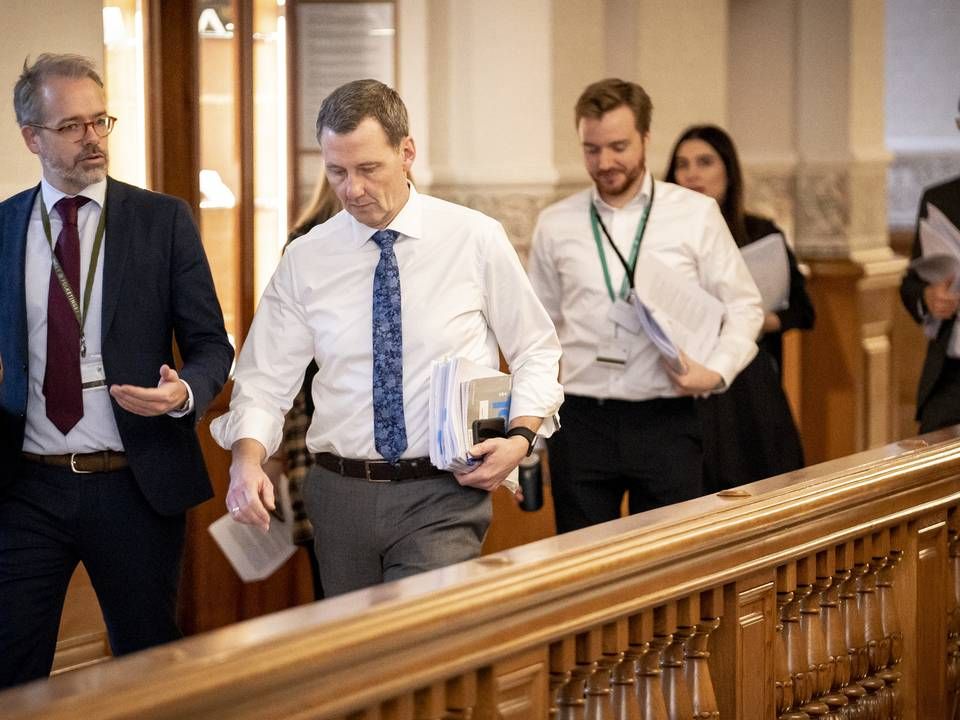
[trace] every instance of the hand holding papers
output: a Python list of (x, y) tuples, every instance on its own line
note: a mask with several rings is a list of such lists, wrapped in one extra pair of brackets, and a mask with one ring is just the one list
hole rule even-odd
[(225, 514), (209, 526), (209, 532), (243, 582), (251, 582), (264, 579), (281, 567), (296, 551), (296, 546), (292, 544), (290, 522), (292, 515), (287, 515), (284, 522), (273, 517), (267, 533), (255, 526), (234, 521), (229, 514)]
[(776, 312), (786, 309), (789, 305), (790, 279), (790, 270), (784, 237), (779, 233), (773, 233), (741, 248), (741, 253), (751, 275), (760, 291), (764, 313)]
[[(928, 203), (926, 207), (927, 217), (921, 220), (919, 226), (919, 236), (921, 247), (921, 256), (912, 261), (911, 267), (929, 286), (925, 298), (932, 316), (924, 321), (924, 332), (928, 338), (935, 338), (940, 330), (941, 320), (954, 314), (956, 310), (956, 295), (960, 287), (960, 232), (936, 206)], [(960, 356), (960, 338), (956, 332), (952, 332), (948, 354), (953, 357)], [(930, 295), (944, 302), (930, 302)]]
[(936, 206), (928, 203), (926, 207), (927, 217), (921, 220), (919, 226), (919, 235), (921, 246), (921, 256), (910, 264), (927, 283), (941, 282), (948, 278), (953, 278), (952, 290), (957, 290), (960, 285), (960, 232)]
[(717, 343), (725, 310), (723, 304), (694, 282), (680, 275), (653, 257), (642, 259), (638, 265), (635, 308), (647, 317), (641, 319), (641, 324), (648, 322), (650, 329), (645, 331), (669, 365), (681, 357), (679, 351), (700, 364), (706, 364)]
[[(496, 370), (478, 365), (462, 358), (452, 358), (434, 362), (431, 375), (429, 419), (430, 451), (431, 462), (440, 469), (458, 473), (468, 472), (476, 467), (483, 459), (471, 457), (468, 452), (473, 445), (474, 421), (502, 417), (505, 425), (509, 417), (512, 377)], [(518, 473), (515, 469), (502, 483), (514, 493), (519, 488)]]
[(651, 310), (633, 294), (632, 302), (640, 327), (657, 349), (664, 361), (675, 373), (682, 374), (686, 372), (686, 367), (683, 361), (681, 351), (674, 343), (656, 320)]

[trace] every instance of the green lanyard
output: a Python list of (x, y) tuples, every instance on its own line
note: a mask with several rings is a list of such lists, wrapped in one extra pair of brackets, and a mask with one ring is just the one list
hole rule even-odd
[(101, 208), (101, 212), (87, 274), (83, 297), (82, 311), (76, 295), (55, 254), (49, 215), (41, 191), (40, 196), (41, 219), (45, 235), (51, 250), (53, 268), (61, 288), (70, 305), (78, 324), (80, 332), (80, 357), (86, 357), (86, 349), (84, 328), (92, 293), (92, 289), (99, 259), (99, 255), (105, 230), (105, 203)]
[(616, 301), (609, 270), (606, 260), (601, 237), (601, 231), (606, 237), (625, 270), (625, 276), (620, 290), (619, 297), (625, 300), (633, 286), (633, 279), (640, 246), (646, 229), (647, 220), (652, 206), (654, 195), (654, 184), (651, 180), (651, 194), (639, 221), (630, 254), (629, 264), (623, 257), (599, 216), (595, 206), (591, 205), (590, 219), (591, 225), (609, 296), (612, 302)]

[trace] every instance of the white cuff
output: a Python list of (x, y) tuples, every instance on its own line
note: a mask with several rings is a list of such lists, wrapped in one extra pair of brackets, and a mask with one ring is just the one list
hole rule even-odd
[(178, 418), (183, 417), (192, 412), (194, 408), (194, 399), (191, 387), (189, 385), (185, 380), (180, 379), (180, 381), (186, 388), (188, 397), (184, 405), (167, 413), (171, 417)]

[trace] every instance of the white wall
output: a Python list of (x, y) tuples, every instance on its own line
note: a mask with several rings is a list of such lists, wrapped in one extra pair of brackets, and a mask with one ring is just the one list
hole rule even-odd
[(960, 86), (960, 4), (957, 0), (886, 0), (886, 141), (895, 158), (889, 174), (889, 222), (894, 226), (912, 228), (922, 187), (960, 173), (960, 134), (955, 125)]
[(27, 56), (32, 60), (42, 52), (71, 52), (91, 57), (100, 70), (103, 63), (102, 0), (5, 0), (2, 4), (4, 16), (4, 41), (0, 47), (0, 87), (3, 91), (0, 101), (0, 157), (4, 158), (0, 166), (0, 197), (5, 198), (37, 182), (40, 176), (39, 162), (25, 147), (15, 120), (11, 93)]

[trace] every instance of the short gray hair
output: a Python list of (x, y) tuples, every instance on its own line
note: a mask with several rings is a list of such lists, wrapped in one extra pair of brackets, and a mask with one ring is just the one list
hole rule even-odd
[(28, 65), (29, 58), (25, 59), (22, 72), (14, 88), (14, 108), (18, 125), (22, 127), (29, 124), (38, 124), (44, 122), (41, 88), (50, 77), (61, 77), (74, 79), (89, 78), (102, 88), (103, 83), (91, 59), (78, 55), (45, 53), (40, 55), (32, 65)]
[(409, 122), (406, 108), (398, 93), (387, 85), (371, 78), (349, 82), (339, 87), (324, 99), (318, 114), (316, 127), (318, 142), (324, 129), (329, 129), (338, 134), (353, 132), (365, 118), (373, 118), (381, 125), (392, 147), (399, 148), (402, 142), (409, 134)]

